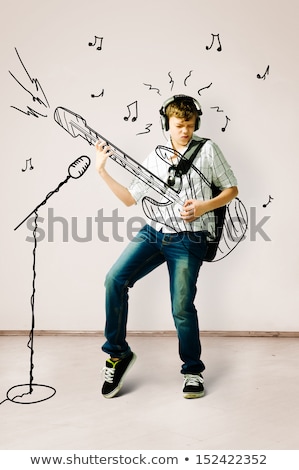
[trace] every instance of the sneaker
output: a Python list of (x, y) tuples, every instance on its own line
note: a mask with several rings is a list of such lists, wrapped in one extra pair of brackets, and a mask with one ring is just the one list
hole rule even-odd
[(106, 366), (103, 368), (105, 380), (102, 387), (102, 393), (105, 398), (111, 398), (115, 396), (120, 390), (123, 384), (124, 377), (136, 360), (136, 356), (132, 351), (128, 356), (123, 359), (120, 359), (116, 361), (109, 359), (106, 362)]
[(184, 398), (190, 399), (191, 398), (199, 398), (203, 396), (204, 394), (204, 385), (203, 387), (204, 380), (201, 374), (185, 374), (184, 377), (184, 383), (183, 390)]

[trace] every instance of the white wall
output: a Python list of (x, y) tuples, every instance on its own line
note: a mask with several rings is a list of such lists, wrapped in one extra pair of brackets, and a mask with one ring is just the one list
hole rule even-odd
[[(39, 226), (46, 238), (38, 243), (36, 257), (35, 328), (40, 329), (67, 330), (102, 330), (104, 325), (104, 278), (109, 266), (126, 245), (127, 221), (136, 215), (143, 217), (141, 208), (124, 208), (108, 190), (94, 170), (94, 149), (82, 139), (73, 139), (54, 122), (53, 115), (56, 106), (63, 106), (83, 116), (88, 124), (140, 162), (155, 145), (166, 143), (160, 127), (158, 110), (165, 99), (176, 93), (186, 93), (198, 99), (204, 109), (200, 135), (208, 136), (219, 144), (239, 179), (239, 195), (250, 213), (250, 229), (245, 240), (224, 260), (203, 266), (197, 299), (201, 328), (207, 330), (298, 331), (298, 247), (296, 240), (298, 225), (296, 198), (298, 100), (298, 0), (282, 2), (270, 0), (200, 0), (104, 1), (12, 0), (5, 4), (0, 32), (1, 64), (2, 153), (1, 160), (1, 329), (29, 329), (31, 325), (32, 263), (33, 244), (25, 239), (32, 236), (26, 224), (14, 229), (67, 175), (68, 165), (82, 155), (88, 155), (93, 161), (83, 178), (68, 181), (39, 211)], [(170, 310), (166, 269), (162, 268), (141, 281), (131, 292), (129, 330), (172, 330), (173, 326)], [(110, 217), (115, 209), (126, 220), (117, 226), (123, 242), (114, 240), (109, 221), (104, 223), (104, 233), (110, 242), (99, 241), (94, 219), (101, 208), (105, 217)], [(68, 242), (62, 242), (62, 222), (54, 223), (54, 241), (47, 243), (49, 210), (56, 216), (63, 217), (68, 225)], [(87, 217), (92, 219), (93, 237), (89, 242), (76, 242), (71, 232), (72, 217), (77, 219), (81, 238), (85, 235)], [(131, 175), (111, 161), (108, 166), (113, 176), (127, 184)], [(128, 105), (136, 100), (140, 109), (136, 122), (124, 121)], [(31, 99), (37, 95), (34, 79), (38, 79), (49, 103), (48, 108)], [(254, 215), (257, 223), (266, 216), (270, 216), (262, 227), (271, 241), (266, 241), (258, 232), (254, 238)], [(214, 46), (208, 50), (213, 34), (219, 34), (222, 46), (221, 53)], [(88, 45), (95, 36), (103, 37), (102, 51)], [(27, 111), (29, 107), (48, 117), (28, 116), (10, 106)], [(30, 157), (34, 170), (21, 171)], [(257, 73), (263, 75), (269, 64), (269, 72), (264, 79), (257, 79)], [(230, 119), (226, 131), (222, 132), (226, 114)], [(138, 135), (150, 123), (150, 133)], [(274, 198), (266, 208), (262, 207), (270, 195)], [(103, 97), (92, 98), (90, 94), (99, 94), (104, 89)], [(145, 83), (160, 89), (160, 94), (148, 87)], [(219, 106), (224, 112), (216, 113), (215, 106)], [(174, 80), (174, 87), (170, 82), (169, 71)], [(212, 82), (211, 87), (197, 93)], [(192, 75), (183, 83), (192, 69)]]

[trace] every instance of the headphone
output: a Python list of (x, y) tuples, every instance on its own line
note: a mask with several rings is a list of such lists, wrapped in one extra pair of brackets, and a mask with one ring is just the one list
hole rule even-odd
[(198, 101), (195, 99), (191, 97), (186, 95), (181, 94), (179, 95), (175, 95), (164, 102), (159, 112), (160, 114), (162, 128), (165, 132), (169, 130), (169, 120), (166, 114), (166, 109), (168, 105), (176, 101), (185, 101), (189, 102), (194, 105), (197, 111), (197, 116), (195, 124), (195, 128), (194, 131), (198, 130), (200, 125), (200, 117), (202, 114), (201, 107)]
[(181, 179), (183, 174), (182, 170), (178, 169), (179, 168), (175, 165), (171, 165), (168, 170), (168, 172), (167, 185), (171, 187), (177, 191), (178, 193), (181, 189), (182, 185), (182, 179)]

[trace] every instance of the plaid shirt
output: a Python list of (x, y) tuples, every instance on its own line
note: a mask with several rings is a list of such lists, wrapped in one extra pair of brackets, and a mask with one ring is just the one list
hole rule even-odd
[[(222, 190), (233, 186), (237, 186), (237, 180), (224, 156), (218, 146), (209, 139), (203, 146), (198, 154), (195, 158), (191, 167), (188, 173), (182, 176), (180, 189), (174, 201), (169, 197), (170, 201), (166, 205), (168, 193), (164, 196), (159, 195), (154, 199), (160, 204), (153, 204), (151, 211), (155, 220), (149, 220), (149, 224), (157, 230), (161, 230), (166, 233), (188, 231), (208, 231), (212, 238), (215, 232), (214, 211), (208, 212), (197, 218), (194, 222), (188, 223), (182, 220), (180, 216), (180, 212), (184, 203), (188, 199), (207, 200), (212, 198), (212, 193), (210, 185), (212, 182)], [(174, 153), (170, 139), (165, 147), (159, 146), (153, 151), (148, 156), (142, 164), (146, 168), (166, 183), (169, 176), (169, 169), (173, 162), (171, 159)], [(151, 189), (149, 185), (135, 177), (132, 181), (128, 189), (138, 204), (141, 201), (150, 194)], [(192, 141), (201, 141), (200, 137), (193, 135)], [(182, 155), (186, 152), (190, 144), (190, 141), (188, 145), (180, 154)]]

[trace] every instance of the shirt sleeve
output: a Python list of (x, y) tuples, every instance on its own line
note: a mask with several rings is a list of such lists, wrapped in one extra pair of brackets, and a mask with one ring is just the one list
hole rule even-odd
[(129, 191), (136, 202), (137, 203), (144, 197), (145, 197), (148, 191), (148, 185), (147, 185), (136, 177), (132, 181), (128, 188)]
[(211, 141), (212, 165), (212, 180), (214, 184), (222, 190), (228, 188), (238, 185), (237, 179), (232, 170), (231, 167), (225, 158), (223, 154), (218, 145)]
[[(144, 197), (146, 196), (150, 189), (149, 185), (137, 177), (134, 177), (131, 182), (128, 188), (129, 191), (136, 202), (137, 203)], [(142, 164), (143, 168), (148, 168), (150, 156), (145, 159), (145, 160)]]

